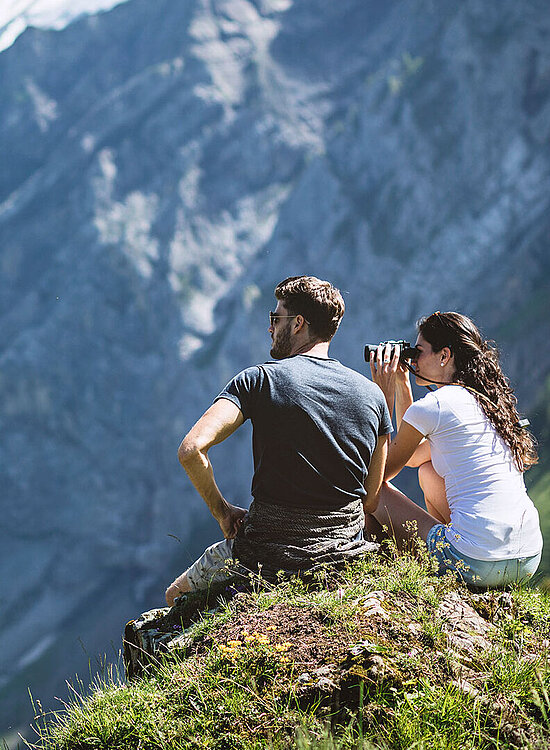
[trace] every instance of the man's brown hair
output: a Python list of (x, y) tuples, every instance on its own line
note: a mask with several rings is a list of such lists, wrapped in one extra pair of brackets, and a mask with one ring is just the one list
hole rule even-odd
[(295, 276), (286, 279), (278, 284), (274, 292), (276, 299), (282, 302), (290, 314), (302, 315), (310, 325), (313, 334), (321, 341), (330, 341), (336, 332), (345, 311), (345, 305), (340, 291), (328, 282), (312, 276)]

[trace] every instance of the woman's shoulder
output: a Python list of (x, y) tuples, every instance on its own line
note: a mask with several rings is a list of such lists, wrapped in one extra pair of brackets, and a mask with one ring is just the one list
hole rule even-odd
[(403, 420), (414, 427), (425, 436), (432, 434), (439, 424), (440, 416), (440, 405), (437, 399), (435, 392), (430, 392), (423, 397), (413, 402), (408, 408), (403, 416)]
[(443, 419), (447, 422), (447, 420), (456, 421), (465, 424), (475, 424), (484, 423), (487, 419), (483, 412), (477, 399), (473, 393), (468, 389), (462, 386), (454, 385), (445, 386), (438, 389), (437, 396), (439, 409)]
[(433, 390), (435, 391), (430, 391), (426, 394), (413, 402), (413, 405), (419, 408), (433, 408), (438, 406), (440, 402), (438, 395), (438, 390)]
[(454, 409), (461, 406), (476, 404), (475, 398), (468, 390), (461, 386), (452, 384), (454, 385), (443, 386), (435, 390), (431, 391), (419, 399), (413, 402), (416, 411), (443, 412)]
[(457, 384), (451, 384), (441, 387), (436, 391), (432, 392), (440, 403), (447, 403), (451, 404), (460, 403), (469, 403), (476, 401), (475, 396), (466, 388)]

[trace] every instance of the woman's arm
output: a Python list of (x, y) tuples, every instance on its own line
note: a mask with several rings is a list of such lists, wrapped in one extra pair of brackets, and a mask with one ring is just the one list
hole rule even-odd
[[(399, 348), (394, 352), (393, 357), (389, 360), (389, 348), (379, 347), (376, 356), (372, 352), (370, 360), (372, 379), (382, 389), (391, 412), (395, 400), (396, 429), (400, 430), (405, 412), (413, 402), (413, 396), (408, 369), (399, 361)], [(421, 436), (421, 440), (404, 465), (415, 468), (431, 460), (430, 443)]]
[(384, 348), (381, 344), (377, 350), (376, 355), (372, 351), (370, 357), (370, 364), (372, 379), (379, 386), (383, 392), (391, 415), (395, 404), (396, 425), (399, 430), (404, 413), (413, 402), (413, 397), (408, 368), (400, 360), (400, 347), (396, 345), (392, 355), (391, 345), (387, 344)]
[(429, 441), (425, 439), (423, 439), (413, 453), (405, 465), (410, 468), (416, 468), (427, 462), (431, 461), (431, 447)]
[(396, 372), (395, 383), (395, 406), (397, 429), (401, 426), (402, 419), (406, 411), (413, 402), (413, 395), (408, 370), (400, 364)]
[(410, 460), (423, 438), (422, 434), (408, 423), (403, 421), (398, 431), (397, 435), (390, 445), (388, 453), (384, 478), (387, 481), (395, 477)]

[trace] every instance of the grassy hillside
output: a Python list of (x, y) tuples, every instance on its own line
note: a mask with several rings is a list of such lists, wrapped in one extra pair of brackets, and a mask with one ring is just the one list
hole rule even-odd
[(542, 530), (545, 543), (541, 568), (546, 577), (546, 585), (550, 586), (550, 378), (548, 378), (543, 389), (539, 402), (531, 414), (532, 430), (538, 441), (539, 463), (526, 474), (526, 481), (529, 492), (539, 511)]
[(517, 587), (510, 591), (472, 594), (449, 578), (435, 578), (429, 561), (388, 549), (383, 554), (352, 565), (337, 574), (322, 573), (308, 583), (299, 579), (274, 586), (250, 581), (246, 591), (237, 594), (211, 611), (204, 612), (190, 631), (186, 648), (172, 651), (150, 665), (144, 676), (124, 685), (112, 679), (95, 684), (91, 698), (76, 697), (57, 717), (38, 717), (39, 737), (31, 747), (47, 750), (108, 750), (259, 749), (413, 748), (548, 748), (550, 741), (550, 669), (549, 664), (550, 596), (538, 588)]

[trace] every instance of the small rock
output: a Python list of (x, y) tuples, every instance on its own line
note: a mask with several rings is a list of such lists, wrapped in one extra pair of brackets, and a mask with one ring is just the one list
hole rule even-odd
[(180, 635), (176, 637), (171, 639), (167, 644), (168, 651), (169, 650), (185, 649), (192, 645), (193, 641), (193, 636), (185, 632)]
[(385, 670), (385, 664), (383, 659), (378, 655), (371, 655), (368, 660), (368, 673), (371, 678), (376, 679), (380, 678), (384, 674)]
[(386, 597), (386, 593), (383, 591), (375, 591), (368, 594), (369, 599), (370, 598), (375, 598), (379, 600), (380, 601), (384, 601)]
[(328, 665), (324, 665), (313, 671), (313, 675), (320, 676), (318, 677), (331, 675), (333, 671), (332, 667)]
[(354, 657), (357, 657), (365, 653), (373, 653), (371, 654), (379, 653), (382, 649), (378, 644), (365, 640), (359, 642), (354, 646), (349, 649), (348, 653)]
[(450, 683), (452, 684), (465, 694), (475, 697), (479, 696), (479, 690), (462, 678), (458, 678)]
[(327, 677), (322, 677), (317, 681), (316, 686), (317, 688), (325, 692), (331, 692), (337, 689), (336, 683)]
[(451, 592), (439, 603), (439, 614), (445, 622), (445, 628), (452, 646), (456, 649), (471, 652), (489, 649), (492, 645), (486, 636), (493, 630), (492, 626), (488, 623), (466, 602), (462, 598), (458, 592)]
[(514, 604), (512, 596), (509, 592), (502, 592), (498, 598), (498, 603), (500, 608), (509, 610), (513, 609)]

